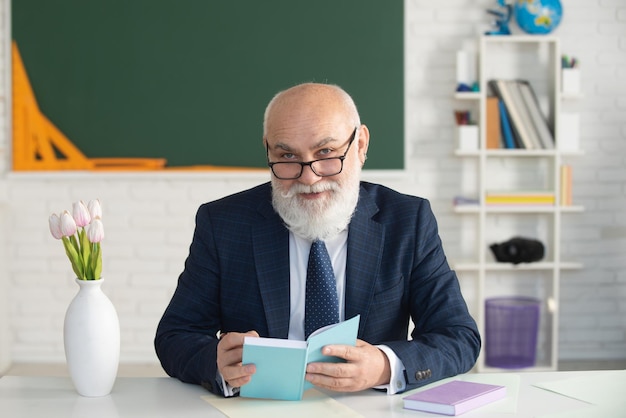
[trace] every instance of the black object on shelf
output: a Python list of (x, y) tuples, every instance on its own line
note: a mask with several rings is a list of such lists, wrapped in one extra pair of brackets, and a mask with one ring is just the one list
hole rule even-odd
[(498, 262), (509, 262), (514, 264), (534, 262), (541, 260), (544, 256), (544, 245), (538, 240), (520, 237), (514, 237), (505, 242), (493, 244), (489, 246)]

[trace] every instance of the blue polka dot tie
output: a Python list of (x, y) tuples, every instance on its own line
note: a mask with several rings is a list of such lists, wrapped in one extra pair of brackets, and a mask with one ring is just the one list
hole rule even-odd
[(338, 301), (336, 282), (329, 254), (323, 241), (316, 240), (312, 243), (309, 256), (306, 284), (305, 311), (305, 338), (308, 338), (312, 332), (321, 327), (339, 322)]

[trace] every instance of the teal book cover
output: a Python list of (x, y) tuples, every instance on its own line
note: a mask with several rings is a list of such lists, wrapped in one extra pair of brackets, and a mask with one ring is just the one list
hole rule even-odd
[(336, 357), (325, 356), (320, 352), (324, 346), (332, 344), (355, 345), (359, 326), (360, 316), (358, 315), (348, 320), (322, 328), (311, 334), (307, 341), (300, 341), (274, 338), (246, 337), (244, 342), (242, 364), (256, 364), (256, 372), (249, 383), (241, 387), (240, 396), (245, 397), (286, 400), (300, 400), (305, 390), (313, 387), (310, 383), (305, 381), (306, 365), (311, 362), (335, 362), (344, 361)]

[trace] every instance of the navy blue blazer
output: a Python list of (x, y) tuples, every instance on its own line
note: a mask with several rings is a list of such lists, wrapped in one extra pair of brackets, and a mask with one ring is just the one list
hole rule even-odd
[[(427, 200), (402, 194), (380, 185), (362, 182), (357, 208), (349, 226), (347, 254), (345, 300), (345, 318), (361, 315), (358, 337), (372, 344), (384, 344), (393, 349), (406, 368), (407, 390), (467, 371), (473, 367), (480, 349), (480, 335), (463, 299), (455, 272), (449, 268), (438, 233), (437, 223)], [(288, 231), (271, 205), (271, 184), (266, 184), (202, 205), (197, 212), (195, 230), (189, 254), (175, 292), (158, 326), (155, 341), (156, 352), (165, 371), (185, 382), (200, 384), (215, 393), (222, 393), (216, 382), (217, 369), (216, 362), (217, 332), (245, 332), (255, 330), (264, 337), (287, 338), (290, 312)], [(409, 317), (416, 326), (408, 340)]]

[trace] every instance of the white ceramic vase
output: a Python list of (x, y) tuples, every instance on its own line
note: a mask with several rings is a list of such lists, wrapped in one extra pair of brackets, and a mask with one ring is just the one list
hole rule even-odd
[(119, 364), (120, 342), (120, 334), (119, 321), (115, 308), (108, 297), (104, 294), (101, 288), (103, 279), (91, 281), (76, 279), (76, 283), (81, 287), (67, 309), (64, 322), (64, 342), (66, 359), (70, 376), (77, 391), (80, 395), (90, 397), (107, 396), (111, 391), (116, 378)]

